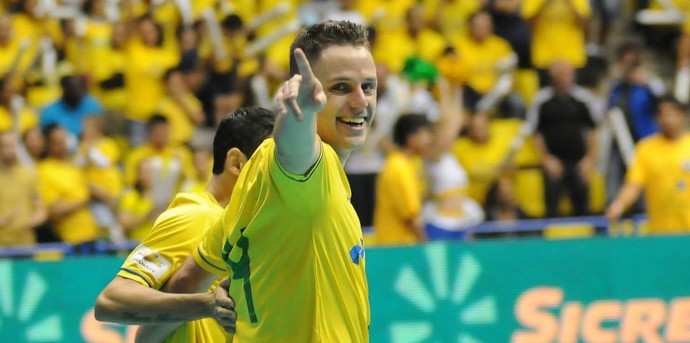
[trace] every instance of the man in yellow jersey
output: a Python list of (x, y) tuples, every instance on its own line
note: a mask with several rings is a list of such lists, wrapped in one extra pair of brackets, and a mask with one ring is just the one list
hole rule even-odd
[(273, 139), (266, 140), (243, 169), (237, 184), (236, 196), (232, 198), (220, 221), (209, 230), (194, 254), (168, 282), (172, 291), (191, 292), (207, 287), (220, 275), (231, 275), (229, 293), (236, 302), (237, 329), (232, 342), (368, 342), (370, 317), (362, 231), (357, 216), (350, 202), (350, 189), (342, 166), (352, 151), (363, 145), (375, 113), (377, 80), (375, 67), (364, 28), (351, 22), (327, 21), (302, 29), (291, 46), (291, 78), (279, 89), (276, 100), (279, 110)]
[(685, 107), (672, 97), (664, 97), (658, 101), (656, 117), (659, 126), (660, 132), (642, 140), (637, 145), (633, 162), (627, 171), (626, 182), (614, 201), (606, 211), (607, 217), (612, 221), (617, 221), (626, 209), (637, 200), (642, 191), (645, 191), (646, 202), (650, 233), (661, 234), (686, 233), (690, 232), (690, 136), (685, 131), (687, 120), (687, 111)]
[[(114, 280), (105, 288), (96, 301), (96, 316), (97, 320), (130, 324), (154, 324), (175, 323), (173, 329), (180, 322), (195, 320), (180, 326), (165, 342), (222, 342), (225, 338), (224, 329), (209, 317), (215, 315), (234, 318), (234, 313), (214, 310), (214, 295), (208, 293), (177, 296), (158, 291), (197, 246), (206, 229), (219, 218), (232, 193), (240, 170), (262, 141), (272, 133), (274, 113), (261, 108), (239, 109), (222, 120), (217, 130), (213, 145), (214, 161), (212, 177), (203, 193), (179, 193), (165, 212), (160, 215), (151, 231), (126, 260)], [(232, 303), (220, 291), (217, 301), (232, 309)], [(149, 336), (145, 341), (162, 341), (166, 337)], [(163, 324), (150, 327), (157, 330)], [(234, 325), (233, 319), (226, 325)], [(155, 331), (148, 334), (154, 335)]]

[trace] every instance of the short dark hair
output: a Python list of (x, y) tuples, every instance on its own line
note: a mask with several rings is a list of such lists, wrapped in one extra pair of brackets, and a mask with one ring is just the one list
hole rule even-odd
[(146, 125), (148, 131), (151, 131), (153, 127), (154, 127), (160, 124), (168, 124), (169, 122), (167, 118), (161, 114), (156, 113), (149, 118)]
[(306, 27), (301, 30), (293, 42), (290, 48), (290, 75), (294, 75), (300, 73), (294, 57), (294, 51), (298, 48), (302, 49), (310, 63), (315, 63), (318, 59), (322, 51), (334, 45), (341, 46), (350, 46), (370, 48), (366, 30), (363, 26), (347, 21), (337, 21), (330, 20)]
[(407, 145), (408, 137), (422, 129), (432, 129), (432, 124), (426, 116), (422, 114), (406, 114), (399, 117), (394, 126), (393, 133), (393, 142), (399, 147), (403, 147)]
[(655, 103), (656, 105), (656, 110), (654, 113), (655, 117), (658, 116), (659, 112), (659, 108), (661, 104), (666, 103), (670, 104), (674, 106), (681, 111), (687, 116), (688, 114), (688, 107), (672, 95), (668, 94), (666, 94), (657, 99)]
[(259, 107), (245, 107), (236, 110), (227, 115), (221, 121), (216, 131), (213, 143), (213, 166), (212, 171), (214, 175), (218, 175), (222, 173), (225, 165), (227, 152), (233, 148), (237, 148), (249, 158), (264, 140), (272, 134), (275, 119), (275, 115), (272, 111)]
[(230, 14), (225, 17), (221, 22), (221, 27), (228, 30), (235, 31), (241, 29), (244, 25), (242, 18), (239, 15), (235, 14)]

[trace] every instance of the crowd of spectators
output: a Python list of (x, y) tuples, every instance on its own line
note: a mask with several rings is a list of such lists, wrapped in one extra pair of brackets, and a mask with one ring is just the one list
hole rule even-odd
[[(682, 19), (649, 17), (662, 7), (654, 1), (588, 0), (268, 0), (198, 0), (188, 1), (148, 0), (0, 0), (0, 245), (25, 245), (40, 242), (64, 241), (88, 251), (95, 240), (140, 240), (177, 191), (200, 190), (210, 176), (209, 138), (223, 115), (243, 105), (273, 108), (272, 95), (288, 75), (289, 44), (301, 25), (329, 19), (343, 19), (367, 25), (378, 74), (378, 111), (364, 150), (354, 153), (345, 167), (352, 189), (352, 202), (364, 226), (401, 226), (412, 230), (405, 243), (427, 239), (428, 227), (450, 231), (447, 237), (464, 238), (462, 230), (481, 221), (601, 214), (622, 187), (634, 144), (659, 130), (654, 119), (657, 99), (670, 92), (687, 102), (690, 85), (690, 21), (688, 1), (676, 0), (669, 3)], [(463, 107), (451, 128), (451, 144), (434, 142), (433, 136), (447, 136), (448, 127), (440, 80), (460, 89), (455, 100)], [(608, 118), (612, 108), (620, 109), (623, 121)], [(443, 201), (451, 198), (457, 209), (444, 209)], [(626, 41), (612, 39), (614, 31), (617, 37), (640, 36)], [(638, 201), (632, 211), (644, 211), (644, 202)]]

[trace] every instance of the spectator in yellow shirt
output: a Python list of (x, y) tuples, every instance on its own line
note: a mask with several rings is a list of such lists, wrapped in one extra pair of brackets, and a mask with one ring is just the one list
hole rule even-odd
[[(490, 14), (483, 10), (472, 15), (469, 19), (469, 31), (457, 41), (456, 48), (462, 62), (466, 66), (467, 76), (465, 91), (465, 106), (473, 110), (477, 110), (477, 106), (481, 99), (493, 91), (497, 86), (500, 77), (507, 77), (508, 83), (512, 85), (512, 71), (517, 61), (517, 56), (507, 41), (493, 33), (493, 26)], [(516, 117), (521, 115), (519, 106), (510, 104), (502, 99), (506, 95), (499, 97), (501, 114), (506, 117)], [(481, 108), (483, 112), (489, 108)]]
[(588, 22), (591, 12), (589, 0), (523, 0), (521, 10), (522, 16), (529, 22), (532, 29), (532, 59), (534, 66), (540, 70), (540, 82), (542, 86), (548, 84), (548, 74), (547, 70), (555, 61), (565, 61), (571, 64), (576, 68), (583, 68), (587, 59), (585, 48), (585, 36)]
[(24, 106), (23, 99), (18, 93), (15, 84), (10, 77), (5, 78), (0, 78), (0, 131), (12, 131), (23, 134), (28, 130), (38, 125), (38, 117), (34, 111), (28, 107)]
[(373, 49), (374, 56), (377, 63), (384, 64), (394, 73), (401, 73), (406, 59), (412, 57), (418, 57), (429, 62), (435, 62), (442, 54), (444, 50), (448, 45), (445, 39), (437, 32), (427, 27), (423, 17), (423, 10), (421, 6), (413, 6), (408, 9), (406, 13), (406, 26), (400, 29), (391, 31), (378, 32)]
[(92, 196), (90, 207), (92, 214), (100, 228), (109, 231), (112, 241), (118, 241), (121, 237), (115, 216), (113, 210), (121, 194), (123, 186), (122, 174), (118, 166), (120, 159), (120, 150), (117, 143), (111, 138), (104, 135), (105, 123), (103, 116), (90, 116), (85, 119), (80, 146), (75, 157), (75, 163), (83, 168)]
[(33, 229), (46, 220), (46, 212), (39, 194), (35, 170), (21, 165), (17, 159), (17, 134), (6, 131), (0, 131), (0, 183), (3, 187), (0, 187), (0, 246), (15, 245), (31, 245), (37, 241)]
[(201, 103), (189, 89), (180, 70), (176, 69), (169, 69), (164, 76), (164, 80), (166, 91), (166, 96), (159, 102), (158, 112), (166, 117), (170, 125), (170, 142), (174, 145), (186, 144), (190, 142), (194, 134), (196, 126), (204, 125), (205, 119)]
[(137, 39), (131, 39), (128, 45), (127, 54), (126, 86), (129, 94), (128, 104), (125, 115), (130, 122), (130, 145), (135, 146), (141, 145), (145, 136), (145, 123), (156, 111), (157, 107), (165, 93), (163, 82), (163, 76), (165, 72), (179, 63), (179, 56), (176, 51), (172, 51), (163, 47), (163, 35), (161, 26), (149, 16), (143, 16), (136, 21), (136, 27), (138, 31)]
[(402, 115), (395, 124), (393, 135), (393, 139), (398, 148), (390, 152), (382, 169), (377, 178), (374, 218), (374, 226), (376, 243), (384, 245), (401, 245), (418, 243), (427, 239), (421, 217), (423, 201), (426, 193), (426, 187), (424, 167), (422, 158), (432, 143), (433, 139), (432, 134), (433, 126), (426, 116), (418, 114)]
[(156, 208), (166, 208), (172, 198), (184, 181), (194, 176), (194, 171), (189, 150), (183, 146), (170, 144), (170, 125), (165, 117), (157, 114), (151, 117), (147, 125), (149, 136), (147, 144), (132, 150), (125, 160), (125, 183), (129, 186), (134, 185), (139, 164), (145, 160), (150, 160), (153, 177), (153, 190)]
[(164, 210), (155, 206), (152, 182), (152, 170), (151, 161), (145, 160), (139, 164), (135, 183), (131, 188), (125, 191), (118, 207), (118, 221), (128, 238), (132, 240), (141, 240), (148, 234), (154, 223), (156, 217)]
[(626, 209), (635, 202), (644, 190), (649, 224), (649, 232), (656, 234), (674, 234), (690, 232), (690, 135), (686, 133), (687, 119), (687, 108), (674, 98), (666, 96), (658, 101), (656, 117), (660, 132), (642, 140), (637, 144), (634, 159), (626, 175), (626, 182), (606, 212), (607, 217), (613, 222), (618, 221)]
[(73, 162), (67, 148), (67, 130), (55, 124), (51, 124), (44, 129), (47, 151), (47, 157), (38, 164), (39, 189), (48, 209), (48, 217), (58, 237), (64, 242), (81, 246), (79, 250), (85, 249), (86, 252), (92, 252), (95, 242), (99, 235), (99, 229), (89, 209), (91, 195), (84, 172)]

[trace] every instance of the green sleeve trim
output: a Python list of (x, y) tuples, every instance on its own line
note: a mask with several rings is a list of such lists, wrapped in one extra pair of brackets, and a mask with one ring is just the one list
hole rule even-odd
[(324, 147), (322, 142), (321, 144), (320, 153), (317, 160), (304, 175), (295, 174), (291, 173), (285, 169), (280, 163), (277, 157), (277, 154), (274, 153), (274, 160), (280, 171), (288, 178), (294, 181), (301, 182), (305, 182), (309, 180), (314, 173), (314, 172), (320, 164), (323, 158), (324, 152)]
[(199, 248), (198, 246), (197, 248), (197, 254), (199, 257), (203, 262), (205, 264), (223, 273), (226, 273), (227, 271), (226, 269), (218, 266), (209, 261), (204, 255)]
[(127, 273), (131, 274), (145, 281), (149, 288), (155, 288), (151, 282), (145, 276), (138, 272), (128, 268), (122, 267), (121, 266), (120, 270)]

